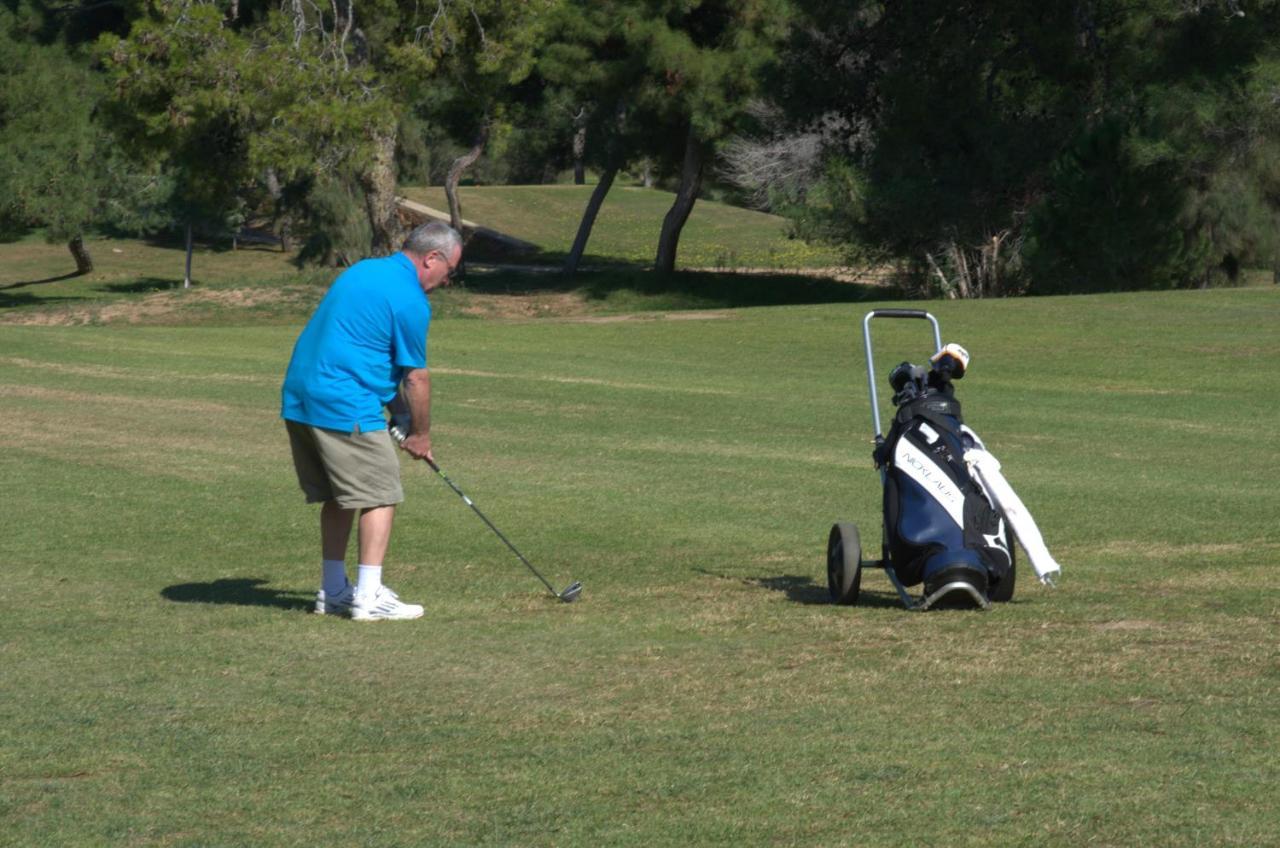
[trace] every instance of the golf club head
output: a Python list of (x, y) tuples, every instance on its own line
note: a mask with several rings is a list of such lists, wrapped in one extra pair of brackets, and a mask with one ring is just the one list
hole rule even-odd
[(583, 587), (581, 581), (575, 581), (558, 594), (559, 599), (566, 603), (570, 603), (576, 600), (581, 593)]

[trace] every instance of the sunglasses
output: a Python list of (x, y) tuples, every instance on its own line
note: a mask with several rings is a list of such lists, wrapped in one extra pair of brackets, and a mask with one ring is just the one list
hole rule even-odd
[(448, 264), (448, 259), (443, 252), (438, 250), (433, 252), (445, 260), (448, 270), (442, 282), (447, 283), (455, 282), (463, 279), (463, 275), (460, 269), (461, 259), (457, 265)]

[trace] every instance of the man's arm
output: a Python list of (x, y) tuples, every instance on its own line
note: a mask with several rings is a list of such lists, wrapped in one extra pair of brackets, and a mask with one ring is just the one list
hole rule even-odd
[(400, 446), (417, 459), (427, 459), (434, 462), (430, 434), (431, 380), (429, 370), (425, 368), (409, 370), (404, 377), (402, 384), (402, 395), (410, 415), (410, 432)]

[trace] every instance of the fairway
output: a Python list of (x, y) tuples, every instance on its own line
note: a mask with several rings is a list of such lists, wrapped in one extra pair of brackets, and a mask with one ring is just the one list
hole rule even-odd
[[(987, 612), (904, 612), (883, 575), (867, 574), (858, 607), (827, 605), (823, 552), (832, 521), (855, 521), (874, 557), (881, 519), (859, 321), (874, 304), (824, 304), (569, 320), (439, 320), (430, 331), (437, 461), (554, 585), (585, 584), (577, 604), (559, 604), (428, 469), (404, 461), (405, 494), (388, 560), (387, 583), (427, 611), (421, 621), (362, 624), (308, 614), (319, 573), (316, 514), (297, 491), (279, 412), (279, 383), (300, 325), (0, 327), (0, 450), (7, 594), (0, 623), (0, 845), (282, 846), (1275, 845), (1280, 804), (1280, 646), (1277, 411), (1280, 292), (1265, 288), (929, 304), (947, 340), (965, 344), (974, 359), (956, 394), (1065, 569), (1058, 590), (1038, 586), (1022, 558), (1015, 600)], [(928, 355), (922, 321), (877, 325), (879, 380), (899, 361)]]

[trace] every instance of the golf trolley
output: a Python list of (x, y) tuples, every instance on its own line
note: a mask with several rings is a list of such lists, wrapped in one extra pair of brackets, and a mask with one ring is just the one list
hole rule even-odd
[[(937, 318), (924, 310), (881, 309), (868, 312), (862, 323), (875, 444), (873, 457), (880, 475), (883, 497), (882, 552), (879, 560), (863, 560), (859, 531), (853, 523), (837, 522), (830, 531), (827, 546), (828, 589), (833, 603), (851, 605), (858, 601), (863, 569), (882, 569), (905, 606), (913, 611), (941, 605), (989, 608), (991, 603), (1012, 600), (1016, 578), (1015, 531), (1041, 581), (1050, 585), (1061, 569), (1049, 554), (1031, 516), (1000, 473), (1000, 466), (973, 430), (964, 425), (952, 382), (964, 376), (969, 354), (957, 344), (943, 346)], [(934, 349), (929, 370), (906, 361), (895, 367), (889, 376), (896, 413), (887, 437), (881, 431), (870, 325), (875, 318), (925, 319), (932, 325)], [(907, 588), (922, 584), (924, 594), (914, 599)]]

